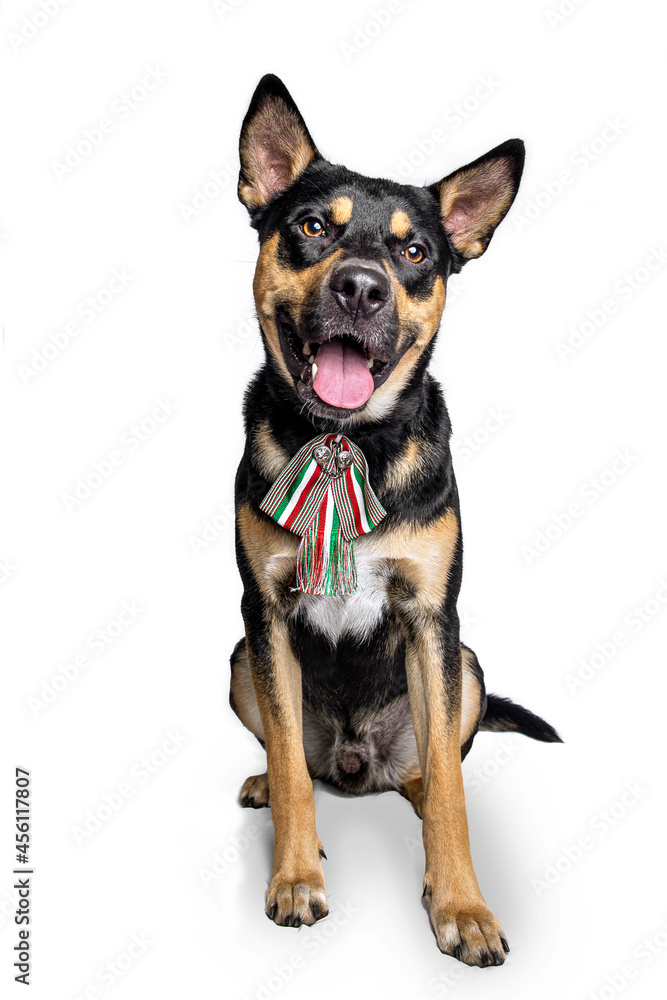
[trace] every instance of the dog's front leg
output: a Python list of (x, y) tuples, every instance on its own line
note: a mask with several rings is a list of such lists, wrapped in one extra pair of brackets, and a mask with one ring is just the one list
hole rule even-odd
[(485, 902), (478, 885), (471, 858), (461, 766), (460, 738), (462, 677), (458, 628), (455, 611), (445, 615), (440, 608), (430, 607), (425, 596), (413, 592), (403, 608), (407, 628), (406, 661), (409, 695), (424, 786), (423, 834), (426, 862), (424, 881), (424, 898), (440, 950), (468, 964), (480, 966), (502, 964), (508, 949), (502, 928)]
[(316, 831), (313, 789), (304, 754), (302, 730), (302, 691), (300, 667), (292, 652), (285, 621), (275, 610), (264, 607), (261, 616), (246, 604), (245, 612), (248, 656), (265, 738), (271, 811), (275, 829), (273, 868), (266, 899), (266, 914), (277, 923), (289, 926), (311, 924), (328, 913), (321, 859), (324, 852)]

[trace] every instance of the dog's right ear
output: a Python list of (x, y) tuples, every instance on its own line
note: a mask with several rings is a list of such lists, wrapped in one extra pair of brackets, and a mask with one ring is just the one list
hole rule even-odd
[(238, 186), (238, 196), (251, 214), (269, 202), (271, 198), (291, 185), (314, 159), (320, 156), (312, 140), (299, 111), (282, 81), (270, 73), (261, 79), (253, 96), (242, 126), (240, 140), (240, 157), (241, 167)]

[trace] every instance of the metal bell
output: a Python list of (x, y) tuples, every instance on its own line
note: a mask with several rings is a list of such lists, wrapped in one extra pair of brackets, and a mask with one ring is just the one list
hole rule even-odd
[(320, 466), (326, 466), (331, 458), (331, 449), (325, 445), (319, 445), (313, 449), (313, 457)]
[(339, 451), (336, 457), (336, 465), (340, 470), (344, 470), (350, 467), (353, 463), (352, 453), (349, 451)]

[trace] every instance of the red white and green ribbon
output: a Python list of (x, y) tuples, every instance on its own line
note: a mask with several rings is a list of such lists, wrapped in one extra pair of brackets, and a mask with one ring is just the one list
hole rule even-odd
[(350, 595), (357, 591), (357, 581), (354, 539), (373, 530), (386, 515), (368, 481), (368, 468), (363, 452), (343, 435), (323, 434), (313, 439), (303, 446), (282, 472), (260, 504), (260, 509), (285, 528), (301, 536), (296, 565), (296, 589), (307, 593), (325, 595)]

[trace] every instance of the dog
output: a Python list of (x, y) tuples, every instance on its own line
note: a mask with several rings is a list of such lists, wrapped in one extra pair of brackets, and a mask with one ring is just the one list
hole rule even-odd
[[(266, 897), (266, 915), (281, 926), (309, 925), (328, 914), (322, 865), (325, 852), (317, 833), (312, 781), (317, 778), (353, 795), (395, 790), (408, 799), (422, 820), (425, 855), (423, 899), (440, 950), (471, 966), (502, 965), (509, 948), (505, 932), (480, 893), (471, 858), (461, 766), (478, 730), (521, 733), (544, 742), (561, 742), (551, 725), (511, 700), (487, 694), (477, 656), (460, 641), (457, 602), (463, 568), (459, 505), (449, 445), (451, 425), (441, 390), (428, 371), (450, 276), (484, 251), (515, 198), (524, 163), (524, 143), (512, 138), (435, 184), (419, 187), (364, 177), (322, 157), (289, 93), (279, 78), (268, 74), (258, 84), (241, 129), (238, 193), (261, 243), (253, 289), (266, 360), (247, 389), (244, 408), (246, 442), (235, 483), (237, 559), (244, 589), (241, 608), (246, 632), (231, 656), (231, 708), (266, 749), (267, 772), (247, 778), (240, 793), (241, 806), (270, 807), (275, 830), (273, 868)], [(315, 514), (309, 542), (275, 515), (286, 480), (294, 490), (295, 464), (306, 462), (342, 509), (362, 496), (369, 522), (351, 539), (338, 534), (329, 554), (321, 546), (325, 513)]]

